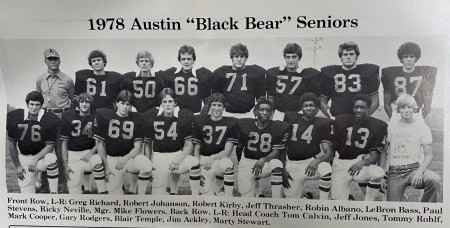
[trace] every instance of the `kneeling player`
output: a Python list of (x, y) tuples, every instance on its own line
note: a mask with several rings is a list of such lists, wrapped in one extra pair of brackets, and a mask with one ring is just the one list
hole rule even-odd
[[(427, 169), (431, 163), (433, 158), (432, 145), (432, 136), (429, 128), (424, 122), (415, 120), (414, 115), (414, 111), (417, 106), (415, 99), (410, 94), (403, 94), (398, 97), (396, 104), (401, 115), (401, 119), (395, 122), (390, 122), (388, 128), (388, 135), (386, 138), (386, 143), (385, 148), (380, 159), (380, 164), (383, 168), (388, 155), (389, 166), (387, 184), (387, 201), (402, 201), (405, 190), (408, 185), (419, 189), (424, 189), (424, 193), (421, 200), (423, 202), (437, 202), (437, 197), (440, 179), (439, 175)], [(423, 160), (421, 159), (423, 153)]]
[(282, 162), (278, 159), (280, 155), (280, 151), (285, 149), (285, 144), (289, 135), (289, 124), (279, 121), (272, 121), (271, 117), (274, 111), (273, 103), (266, 99), (262, 99), (256, 105), (254, 111), (255, 119), (246, 118), (238, 120), (239, 130), (239, 143), (244, 149), (244, 156), (239, 163), (238, 170), (238, 186), (242, 197), (255, 197), (255, 180), (262, 178), (271, 177), (272, 195), (273, 198), (281, 198), (282, 173), (283, 167)]
[[(93, 167), (89, 159), (97, 152), (92, 127), (95, 117), (90, 110), (91, 105), (94, 101), (92, 96), (85, 92), (79, 95), (78, 102), (78, 106), (79, 110), (70, 110), (63, 113), (61, 117), (61, 129), (62, 149), (62, 155), (66, 174), (68, 181), (69, 194), (87, 194), (91, 193), (91, 176)], [(82, 185), (84, 189), (82, 190)]]
[[(317, 95), (313, 93), (305, 93), (300, 98), (300, 105), (303, 115), (295, 112), (288, 112), (285, 114), (284, 121), (292, 125), (292, 132), (291, 137), (288, 143), (287, 158), (284, 175), (283, 176), (283, 181), (285, 188), (285, 194), (287, 198), (300, 198), (304, 193), (304, 183), (308, 180), (316, 180), (320, 179), (319, 186), (321, 200), (327, 200), (329, 195), (331, 180), (331, 166), (329, 162), (333, 159), (334, 153), (331, 142), (332, 140), (332, 120), (325, 118), (316, 117), (320, 106), (320, 101)], [(307, 199), (313, 195), (305, 194)], [(286, 159), (283, 155), (282, 160)]]
[[(124, 176), (126, 172), (135, 173), (139, 173), (138, 186), (138, 194), (145, 194), (150, 178), (152, 167), (150, 160), (140, 153), (142, 148), (142, 129), (143, 121), (137, 113), (131, 112), (131, 102), (133, 95), (128, 90), (122, 90), (118, 95), (116, 101), (116, 112), (109, 109), (101, 109), (97, 110), (97, 115), (94, 126), (94, 138), (96, 139), (98, 154), (91, 157), (91, 162), (94, 166), (94, 173), (98, 185), (102, 186), (101, 181), (106, 180), (107, 182), (106, 187), (108, 192), (112, 194), (124, 194), (122, 189)], [(104, 165), (104, 178), (102, 178), (102, 160)]]
[(214, 93), (211, 97), (210, 104), (204, 107), (209, 109), (210, 115), (202, 115), (196, 116), (194, 124), (194, 155), (200, 159), (201, 174), (205, 179), (202, 194), (216, 195), (220, 194), (221, 186), (225, 184), (225, 196), (232, 196), (234, 181), (233, 163), (230, 158), (233, 148), (237, 143), (238, 132), (237, 131), (237, 122), (235, 118), (222, 116), (224, 109), (225, 97), (219, 93)]
[(198, 195), (200, 184), (200, 168), (199, 161), (196, 157), (192, 156), (193, 148), (192, 138), (193, 134), (192, 124), (193, 118), (192, 112), (186, 109), (181, 109), (176, 108), (177, 102), (175, 92), (169, 88), (164, 88), (159, 95), (161, 106), (159, 110), (155, 108), (143, 114), (149, 119), (145, 128), (145, 154), (150, 157), (154, 165), (152, 188), (152, 195), (163, 195), (167, 193), (166, 190), (168, 183), (170, 183), (170, 194), (177, 194), (178, 190), (178, 182), (181, 174), (190, 172), (190, 182), (192, 195)]
[(331, 197), (335, 200), (348, 200), (351, 181), (355, 181), (363, 184), (368, 183), (368, 187), (365, 198), (366, 201), (371, 201), (378, 195), (381, 182), (384, 175), (384, 171), (381, 167), (374, 165), (378, 160), (381, 149), (383, 146), (383, 141), (386, 134), (387, 124), (383, 121), (369, 116), (369, 112), (371, 105), (371, 98), (365, 94), (357, 94), (353, 100), (353, 110), (354, 114), (343, 114), (336, 117), (334, 125), (334, 130), (333, 145), (336, 149), (339, 156), (334, 159), (332, 168)]
[(58, 185), (58, 167), (56, 161), (56, 155), (53, 153), (56, 139), (57, 131), (60, 121), (57, 115), (51, 112), (46, 112), (41, 108), (44, 102), (44, 98), (40, 92), (34, 91), (27, 94), (26, 101), (28, 110), (18, 109), (9, 112), (7, 116), (7, 127), (9, 144), (9, 148), (12, 160), (15, 166), (21, 193), (35, 193), (35, 186), (37, 173), (41, 171), (47, 171), (47, 175), (49, 183), (50, 192), (56, 194)]

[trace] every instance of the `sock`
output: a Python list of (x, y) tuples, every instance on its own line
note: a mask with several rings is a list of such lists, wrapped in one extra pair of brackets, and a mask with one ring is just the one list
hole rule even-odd
[(140, 180), (140, 173), (130, 173), (129, 186), (129, 192), (133, 193), (137, 193), (136, 192), (138, 186), (138, 182), (141, 183), (138, 181), (138, 177)]
[(282, 172), (280, 171), (272, 171), (271, 174), (271, 182), (272, 194), (272, 198), (281, 198), (281, 194), (282, 178)]
[(200, 165), (195, 165), (197, 166), (193, 166), (190, 170), (190, 180), (189, 180), (191, 188), (192, 195), (199, 195), (200, 187)]
[(94, 179), (96, 183), (98, 191), (98, 193), (101, 193), (106, 191), (106, 184), (105, 179), (104, 166), (102, 165), (96, 165), (93, 170)]
[(260, 197), (258, 196), (262, 194), (261, 191), (261, 178), (255, 178), (255, 186), (254, 193), (255, 197)]
[[(140, 172), (138, 175), (137, 185), (138, 185), (138, 194), (141, 195), (145, 195), (147, 187), (148, 186), (151, 174), (151, 172)], [(131, 185), (131, 179), (130, 182), (130, 191), (133, 189)], [(135, 175), (131, 174), (133, 175), (131, 176), (137, 176)], [(134, 186), (134, 190), (136, 187), (136, 186)]]
[(328, 200), (329, 196), (329, 194), (331, 186), (331, 173), (328, 173), (320, 177), (319, 184), (319, 189), (320, 193), (319, 193), (321, 201), (322, 200)]
[(58, 191), (58, 180), (59, 172), (57, 163), (53, 163), (47, 166), (47, 176), (49, 184), (50, 192), (51, 193), (57, 193)]
[(225, 195), (228, 196), (233, 196), (234, 178), (234, 171), (232, 170), (230, 171), (225, 171), (224, 176), (224, 180), (223, 182), (225, 190)]
[(374, 180), (370, 180), (367, 186), (366, 194), (365, 199), (365, 201), (373, 201), (378, 194), (379, 193), (379, 189), (381, 185), (381, 178), (378, 178)]
[(82, 181), (82, 185), (84, 186), (84, 190), (87, 191), (91, 191), (91, 177), (92, 172), (84, 172), (83, 178)]

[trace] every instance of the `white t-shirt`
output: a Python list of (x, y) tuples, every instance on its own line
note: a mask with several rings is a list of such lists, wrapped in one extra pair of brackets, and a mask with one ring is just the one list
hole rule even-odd
[(421, 147), (432, 143), (432, 136), (430, 128), (424, 123), (416, 120), (416, 121), (406, 126), (400, 126), (399, 121), (388, 124), (388, 134), (386, 140), (389, 144), (389, 165), (393, 166), (396, 165), (404, 165), (416, 163), (416, 162), (421, 163), (422, 159), (421, 153), (422, 153)]

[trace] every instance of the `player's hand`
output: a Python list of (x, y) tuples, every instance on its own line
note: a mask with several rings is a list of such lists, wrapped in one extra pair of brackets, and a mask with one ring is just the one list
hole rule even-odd
[(36, 168), (38, 161), (38, 159), (37, 161), (34, 157), (30, 162), (29, 164), (28, 171), (31, 172), (36, 172)]
[(70, 173), (74, 173), (72, 169), (67, 165), (65, 169), (65, 173), (68, 181), (69, 179), (70, 181)]
[(411, 183), (412, 187), (417, 188), (421, 188), (423, 183), (423, 172), (417, 171), (416, 171), (411, 181)]
[(383, 193), (386, 193), (387, 185), (387, 180), (383, 178), (381, 182), (381, 186), (380, 187)]
[(90, 153), (86, 153), (80, 160), (87, 163), (88, 161), (89, 163), (91, 156), (92, 158), (92, 154)]
[(178, 170), (180, 166), (181, 162), (185, 159), (181, 156), (176, 156), (171, 162), (169, 166), (169, 170), (171, 171)]
[(282, 183), (285, 188), (289, 188), (291, 187), (289, 181), (290, 180), (294, 181), (293, 180), (293, 179), (289, 172), (285, 170), (283, 170), (282, 174), (282, 178), (283, 182)]
[(258, 160), (255, 164), (252, 169), (252, 173), (256, 176), (259, 176), (262, 172), (262, 170), (266, 162), (266, 159), (264, 158), (262, 158)]
[(206, 161), (205, 159), (203, 166), (204, 164), (204, 169), (206, 170), (210, 170), (212, 167), (212, 165), (214, 161), (214, 159), (209, 156), (210, 157), (207, 157)]
[(360, 161), (359, 161), (354, 164), (348, 169), (348, 173), (352, 176), (358, 175), (360, 171), (364, 166), (364, 161), (362, 160)]
[(129, 159), (125, 157), (121, 157), (123, 158), (120, 158), (115, 167), (116, 170), (122, 170), (125, 166), (127, 163)]
[(20, 180), (24, 180), (25, 176), (24, 178), (24, 174), (26, 174), (26, 170), (20, 165), (21, 166), (16, 167), (16, 174), (19, 179)]
[(112, 175), (114, 176), (114, 173), (112, 172), (111, 171), (108, 166), (108, 168), (105, 167), (105, 172), (104, 170), (105, 174), (105, 181), (108, 182), (109, 182), (109, 176)]
[(320, 161), (317, 159), (313, 159), (307, 166), (305, 170), (305, 175), (308, 175), (306, 176), (311, 177), (315, 175), (319, 164), (320, 164)]

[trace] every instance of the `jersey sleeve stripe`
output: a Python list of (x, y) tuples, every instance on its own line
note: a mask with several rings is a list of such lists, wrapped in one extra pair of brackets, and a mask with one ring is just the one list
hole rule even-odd
[(370, 94), (368, 95), (371, 97), (377, 95), (378, 95), (378, 91), (376, 91)]
[(55, 142), (53, 141), (46, 141), (45, 144), (48, 145), (54, 146), (55, 144)]
[(102, 137), (98, 135), (96, 135), (94, 134), (93, 138), (94, 138), (101, 141), (105, 141), (106, 140)]
[(8, 137), (8, 141), (9, 140), (13, 142), (17, 142), (18, 140), (14, 138), (10, 137)]
[(69, 140), (70, 137), (68, 136), (60, 135), (60, 138), (63, 140)]
[(323, 94), (321, 94), (320, 97), (321, 98), (329, 100), (330, 98), (327, 96)]
[(143, 139), (144, 138), (136, 138), (135, 137), (134, 142), (141, 141), (142, 143)]

